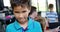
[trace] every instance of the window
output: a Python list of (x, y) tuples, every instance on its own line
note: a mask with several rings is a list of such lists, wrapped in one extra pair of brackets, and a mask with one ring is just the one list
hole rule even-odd
[(54, 0), (31, 0), (32, 6), (33, 6), (37, 7), (37, 11), (48, 11), (48, 6), (51, 2), (54, 6), (54, 11), (56, 11), (56, 1)]
[(32, 1), (32, 6), (33, 6), (37, 7), (37, 11), (46, 11), (47, 7), (46, 4), (46, 0), (32, 0), (31, 3)]
[(3, 0), (4, 4), (4, 6), (6, 6), (11, 7), (10, 2), (10, 0)]

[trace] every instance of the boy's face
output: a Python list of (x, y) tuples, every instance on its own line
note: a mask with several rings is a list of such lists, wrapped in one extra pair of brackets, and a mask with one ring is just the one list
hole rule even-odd
[(37, 12), (35, 10), (32, 14), (32, 18), (35, 19), (37, 16)]
[(14, 7), (14, 11), (13, 12), (15, 16), (16, 19), (21, 23), (25, 23), (28, 17), (28, 15), (30, 11), (27, 7), (16, 6), (18, 7)]
[(53, 11), (53, 8), (50, 8), (50, 11)]

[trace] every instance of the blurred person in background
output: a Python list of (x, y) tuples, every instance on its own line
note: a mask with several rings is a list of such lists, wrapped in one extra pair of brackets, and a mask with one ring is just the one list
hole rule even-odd
[(10, 24), (6, 27), (6, 32), (42, 32), (41, 26), (40, 23), (32, 19), (28, 16), (31, 10), (31, 5), (29, 4), (28, 3), (29, 0), (10, 0), (11, 2), (11, 4), (15, 18), (17, 18), (14, 20), (16, 21)]
[(38, 13), (37, 14), (36, 7), (32, 6), (31, 6), (31, 10), (29, 14), (29, 16), (33, 19), (35, 19), (36, 18)]
[(46, 13), (46, 17), (48, 25), (47, 27), (50, 27), (48, 28), (52, 30), (52, 32), (56, 32), (58, 25), (58, 17), (57, 13), (53, 11), (53, 4), (49, 4), (49, 8), (48, 6), (49, 10), (50, 11)]
[(36, 18), (34, 19), (37, 21), (40, 23), (41, 23), (42, 28), (43, 32), (44, 32), (46, 25), (45, 18), (41, 17), (41, 12), (38, 12), (38, 14)]
[(45, 20), (42, 16), (41, 18), (41, 14), (40, 16), (41, 12), (37, 12), (36, 9), (37, 8), (33, 6), (31, 7), (31, 11), (29, 15), (29, 16), (36, 21), (38, 21), (41, 25), (43, 32), (45, 28)]

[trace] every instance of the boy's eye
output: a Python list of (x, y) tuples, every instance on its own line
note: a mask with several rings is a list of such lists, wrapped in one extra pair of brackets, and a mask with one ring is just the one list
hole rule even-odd
[(22, 13), (25, 13), (27, 11), (22, 11)]
[(25, 13), (27, 11), (20, 11), (22, 12), (19, 11), (15, 11), (15, 13)]
[(19, 13), (21, 12), (15, 11), (15, 13)]

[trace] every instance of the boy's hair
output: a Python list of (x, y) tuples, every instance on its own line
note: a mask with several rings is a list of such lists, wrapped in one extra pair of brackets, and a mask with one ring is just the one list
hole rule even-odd
[(41, 11), (39, 11), (38, 14), (38, 16), (41, 16)]
[(23, 7), (27, 6), (29, 9), (31, 5), (30, 4), (30, 0), (10, 0), (11, 6), (13, 10), (14, 8), (15, 7), (19, 6)]
[(32, 6), (31, 5), (31, 10), (29, 14), (30, 15), (34, 12), (36, 12), (36, 7)]
[(49, 8), (53, 8), (53, 4), (49, 4)]

